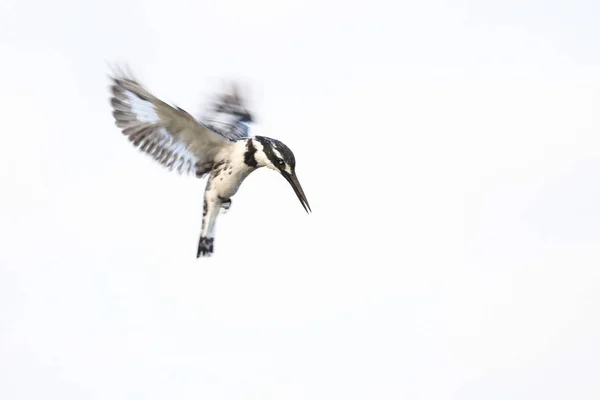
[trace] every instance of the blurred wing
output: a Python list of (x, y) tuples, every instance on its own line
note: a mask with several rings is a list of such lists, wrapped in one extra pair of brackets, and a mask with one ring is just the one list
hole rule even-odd
[(139, 83), (133, 77), (120, 74), (112, 77), (112, 96), (110, 100), (116, 124), (135, 146), (151, 156), (158, 162), (171, 170), (177, 169), (180, 173), (194, 172), (198, 178), (209, 172), (212, 167), (214, 157), (221, 148), (229, 143), (224, 137), (212, 131), (185, 111), (171, 106), (152, 95)]
[(248, 110), (244, 98), (240, 95), (238, 87), (234, 84), (229, 91), (218, 95), (209, 105), (207, 110), (202, 117), (202, 122), (218, 133), (230, 140), (235, 141), (249, 136), (250, 127), (253, 122), (252, 116)]

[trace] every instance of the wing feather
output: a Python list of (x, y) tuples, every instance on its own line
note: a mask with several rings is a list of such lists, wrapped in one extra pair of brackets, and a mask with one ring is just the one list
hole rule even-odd
[(241, 139), (249, 136), (249, 129), (253, 121), (253, 116), (248, 110), (248, 106), (244, 97), (240, 94), (240, 90), (237, 84), (232, 83), (230, 89), (217, 96), (213, 101), (209, 103), (208, 107), (201, 120), (213, 130), (233, 141)]
[(171, 170), (177, 170), (180, 174), (193, 173), (200, 178), (210, 171), (215, 156), (222, 147), (232, 143), (225, 137), (217, 133), (182, 109), (170, 106), (150, 93), (134, 78), (121, 73), (111, 77), (112, 81), (110, 103), (113, 110), (112, 114), (116, 125), (135, 147), (154, 158), (158, 163)]

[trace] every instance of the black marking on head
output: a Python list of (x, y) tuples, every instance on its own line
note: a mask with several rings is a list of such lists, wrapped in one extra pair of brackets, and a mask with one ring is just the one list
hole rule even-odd
[(244, 154), (244, 163), (249, 166), (255, 168), (258, 166), (255, 156), (256, 151), (257, 151), (252, 142), (252, 139), (248, 139), (246, 145), (246, 151)]
[[(284, 170), (286, 165), (289, 165), (292, 171), (294, 170), (295, 166), (295, 158), (293, 152), (283, 143), (275, 139), (259, 136), (254, 137), (262, 144), (264, 152), (273, 165), (274, 165), (281, 170)], [(274, 149), (278, 151), (281, 155), (281, 160), (274, 151)]]

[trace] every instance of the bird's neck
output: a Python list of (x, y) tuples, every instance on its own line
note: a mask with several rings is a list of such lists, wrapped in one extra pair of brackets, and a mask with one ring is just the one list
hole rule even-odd
[(243, 161), (248, 167), (253, 168), (258, 168), (270, 165), (267, 155), (265, 154), (263, 145), (260, 141), (253, 138), (249, 138), (243, 141), (239, 141), (241, 147), (243, 145)]

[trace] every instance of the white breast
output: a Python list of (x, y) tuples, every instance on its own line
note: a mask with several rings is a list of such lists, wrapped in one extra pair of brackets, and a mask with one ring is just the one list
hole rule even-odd
[(230, 198), (237, 192), (242, 182), (254, 169), (245, 164), (242, 160), (235, 159), (225, 161), (221, 164), (216, 166), (211, 173), (210, 191), (215, 193), (222, 198)]

